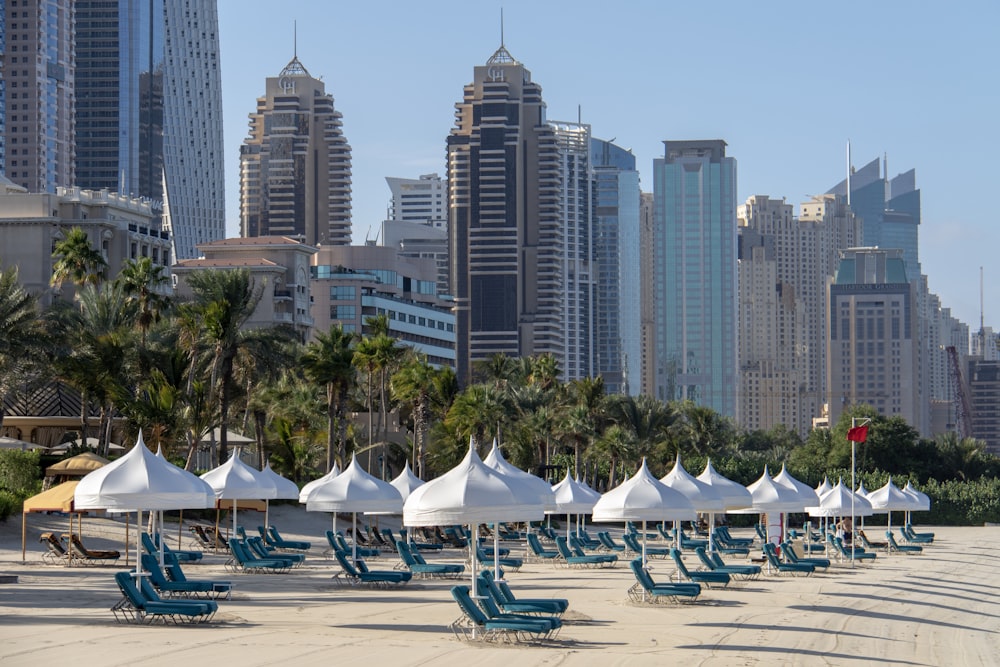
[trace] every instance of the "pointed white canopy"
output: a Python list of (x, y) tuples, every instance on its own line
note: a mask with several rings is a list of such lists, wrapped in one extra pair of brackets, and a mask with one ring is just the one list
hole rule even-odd
[(869, 493), (867, 497), (871, 504), (875, 513), (883, 513), (895, 511), (906, 511), (914, 508), (915, 506), (911, 498), (902, 492), (898, 487), (894, 485), (890, 478), (886, 485)]
[(746, 488), (752, 495), (752, 511), (759, 512), (790, 512), (803, 511), (804, 505), (802, 499), (788, 488), (775, 482), (771, 477), (767, 466), (765, 466), (762, 476)]
[(713, 512), (725, 510), (725, 503), (721, 495), (713, 487), (690, 475), (683, 466), (679, 454), (672, 470), (660, 480), (665, 485), (683, 494), (699, 512)]
[(483, 462), (487, 466), (496, 470), (500, 473), (519, 480), (538, 497), (545, 510), (555, 510), (555, 502), (552, 487), (542, 479), (518, 468), (507, 461), (500, 450), (496, 439), (494, 439), (491, 450)]
[(276, 488), (276, 494), (273, 498), (280, 499), (297, 499), (299, 492), (298, 486), (295, 483), (273, 471), (268, 462), (264, 469), (260, 473), (260, 475), (274, 484)]
[(746, 487), (725, 477), (716, 471), (709, 459), (704, 470), (696, 479), (712, 487), (722, 498), (727, 511), (743, 509), (750, 507), (752, 503), (752, 496)]
[(404, 524), (408, 526), (425, 526), (459, 524), (473, 524), (501, 521), (531, 521), (541, 519), (544, 515), (543, 506), (536, 492), (517, 480), (486, 466), (475, 450), (474, 443), (470, 442), (470, 448), (464, 459), (450, 471), (414, 490), (403, 505)]
[(310, 492), (318, 486), (327, 482), (340, 474), (341, 470), (337, 464), (335, 463), (332, 469), (326, 474), (304, 485), (300, 491), (298, 497), (300, 503), (306, 503)]
[(76, 488), (74, 502), (77, 509), (111, 509), (121, 511), (152, 510), (199, 509), (213, 507), (216, 498), (211, 487), (194, 475), (156, 456), (146, 448), (140, 432), (136, 445), (122, 457), (84, 476)]
[(802, 508), (810, 506), (816, 506), (819, 502), (819, 497), (816, 491), (811, 487), (798, 480), (788, 473), (784, 464), (782, 464), (782, 468), (778, 475), (774, 476), (775, 483), (782, 485), (795, 493), (802, 501)]
[(908, 481), (905, 487), (902, 489), (903, 493), (915, 499), (914, 506), (911, 511), (930, 511), (931, 502), (929, 496), (918, 490)]
[(594, 521), (634, 521), (691, 520), (695, 519), (695, 508), (683, 494), (665, 485), (652, 475), (643, 459), (641, 467), (632, 477), (615, 488), (603, 494), (593, 508), (592, 517)]
[(857, 494), (865, 496), (867, 498), (869, 492), (867, 490), (864, 486), (863, 482), (858, 482), (858, 487), (855, 491)]
[(566, 477), (552, 488), (555, 500), (555, 509), (546, 511), (548, 513), (571, 514), (590, 514), (596, 502), (600, 499), (601, 495), (585, 484), (573, 479), (567, 469)]
[(403, 469), (398, 476), (389, 483), (396, 488), (404, 502), (414, 490), (426, 483), (418, 477), (411, 471), (408, 461), (406, 461)]
[(819, 506), (806, 508), (810, 516), (869, 516), (873, 514), (871, 503), (864, 497), (855, 494), (839, 480), (837, 485), (833, 487), (820, 498)]
[(306, 511), (345, 512), (398, 513), (402, 506), (402, 498), (398, 490), (389, 483), (378, 479), (368, 473), (358, 464), (356, 456), (352, 456), (351, 462), (343, 473), (312, 489), (307, 498)]
[(815, 490), (818, 497), (822, 498), (822, 496), (833, 488), (826, 476), (824, 476), (824, 480)]
[(202, 479), (214, 489), (216, 497), (221, 500), (235, 500), (254, 499), (261, 500), (277, 498), (277, 486), (259, 471), (245, 464), (240, 458), (238, 449), (233, 449), (229, 459), (219, 466), (201, 475)]

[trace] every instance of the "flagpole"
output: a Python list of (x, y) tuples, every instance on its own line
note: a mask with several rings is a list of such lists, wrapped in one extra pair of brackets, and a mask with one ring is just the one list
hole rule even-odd
[[(855, 555), (856, 541), (854, 537), (855, 514), (856, 464), (856, 439), (855, 430), (858, 426), (858, 418), (852, 417), (851, 431), (849, 433), (849, 437), (852, 447), (851, 486), (851, 567), (854, 568), (855, 564)], [(862, 426), (866, 426), (871, 422), (871, 418), (861, 418)]]

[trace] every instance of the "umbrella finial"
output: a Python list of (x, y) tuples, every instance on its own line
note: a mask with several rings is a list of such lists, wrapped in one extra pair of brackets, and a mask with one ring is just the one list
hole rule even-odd
[(145, 444), (143, 438), (142, 431), (140, 428), (137, 439), (136, 446), (141, 446), (145, 447)]

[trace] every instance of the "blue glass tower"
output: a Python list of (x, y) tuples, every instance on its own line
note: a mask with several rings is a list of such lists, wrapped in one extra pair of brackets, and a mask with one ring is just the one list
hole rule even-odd
[(737, 375), (736, 301), (737, 285), (736, 161), (725, 155), (725, 142), (721, 140), (702, 141), (665, 141), (665, 157), (654, 161), (654, 271), (656, 303), (656, 395), (661, 400), (688, 400), (735, 418)]

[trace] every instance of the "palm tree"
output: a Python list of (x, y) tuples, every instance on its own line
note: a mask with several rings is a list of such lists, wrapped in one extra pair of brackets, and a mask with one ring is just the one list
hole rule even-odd
[(169, 282), (169, 278), (163, 274), (163, 266), (154, 265), (149, 257), (143, 257), (136, 260), (130, 260), (124, 265), (114, 282), (122, 285), (129, 298), (138, 301), (139, 313), (138, 323), (141, 333), (142, 347), (146, 346), (147, 333), (152, 324), (158, 321), (169, 300), (163, 290), (164, 286)]
[(327, 444), (326, 471), (330, 471), (336, 461), (345, 466), (345, 444), (347, 423), (344, 417), (348, 391), (355, 380), (355, 372), (352, 362), (354, 352), (352, 348), (355, 338), (354, 334), (345, 332), (341, 324), (331, 326), (329, 332), (317, 332), (313, 341), (308, 344), (301, 360), (302, 367), (305, 374), (311, 381), (325, 386), (327, 402), (327, 425), (328, 435)]
[(26, 291), (19, 282), (17, 266), (0, 271), (0, 427), (4, 423), (3, 400), (14, 376), (34, 351), (39, 340), (40, 331), (35, 297)]
[(88, 234), (82, 227), (77, 226), (70, 229), (62, 240), (55, 244), (52, 256), (55, 260), (50, 284), (58, 290), (65, 281), (70, 281), (77, 287), (88, 285), (99, 285), (107, 268), (107, 263), (102, 254), (92, 247)]
[(635, 455), (636, 437), (633, 431), (626, 427), (618, 425), (612, 425), (597, 439), (592, 447), (588, 450), (587, 455), (596, 465), (606, 460), (609, 470), (607, 485), (607, 489), (613, 489), (617, 483), (617, 467), (620, 462), (630, 461)]
[(194, 272), (188, 277), (188, 285), (192, 289), (197, 312), (201, 321), (202, 337), (211, 350), (212, 368), (210, 385), (218, 396), (220, 424), (219, 460), (228, 460), (228, 442), (227, 435), (235, 358), (240, 350), (256, 335), (256, 331), (244, 331), (243, 327), (253, 314), (262, 296), (262, 288), (256, 288), (248, 270), (244, 269), (217, 271), (213, 270)]
[(428, 364), (424, 355), (411, 353), (398, 371), (392, 375), (390, 382), (392, 394), (395, 399), (409, 405), (414, 424), (414, 440), (413, 467), (416, 475), (425, 475), (428, 424), (437, 406), (439, 414), (443, 412), (442, 408), (451, 404), (457, 389), (457, 379), (452, 369), (446, 368), (436, 369)]

